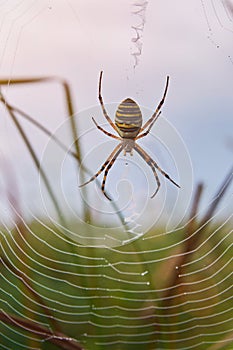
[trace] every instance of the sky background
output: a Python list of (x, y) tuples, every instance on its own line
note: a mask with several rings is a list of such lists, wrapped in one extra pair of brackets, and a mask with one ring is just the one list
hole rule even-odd
[[(127, 216), (137, 215), (139, 221), (147, 221), (144, 231), (164, 215), (178, 223), (188, 207), (193, 187), (201, 180), (205, 185), (205, 199), (202, 204), (204, 208), (232, 166), (233, 142), (233, 119), (232, 115), (233, 99), (233, 1), (187, 0), (170, 1), (166, 0), (146, 1), (121, 0), (115, 1), (65, 0), (15, 1), (0, 1), (0, 78), (51, 76), (61, 77), (69, 82), (74, 100), (85, 164), (94, 172), (98, 169), (116, 144), (114, 140), (108, 139), (95, 129), (90, 117), (95, 116), (98, 122), (109, 130), (99, 108), (97, 92), (99, 73), (103, 69), (103, 96), (110, 115), (114, 119), (114, 111), (119, 103), (127, 97), (133, 98), (142, 108), (145, 121), (152, 114), (163, 94), (166, 76), (170, 75), (170, 85), (160, 120), (154, 126), (151, 134), (140, 143), (153, 157), (182, 187), (180, 191), (160, 176), (163, 189), (154, 201), (149, 198), (155, 188), (153, 176), (145, 163), (136, 156), (125, 159), (121, 156), (108, 177), (107, 188)], [(25, 210), (36, 215), (41, 212), (41, 204), (47, 200), (31, 160), (19, 135), (1, 105), (0, 156), (2, 160), (0, 190), (5, 197), (10, 172)], [(32, 116), (61, 137), (66, 144), (71, 148), (63, 93), (58, 83), (49, 83), (14, 87), (9, 80), (9, 85), (1, 89), (9, 101)], [(65, 205), (75, 215), (79, 212), (80, 192), (78, 188), (79, 180), (73, 169), (74, 165), (52, 145), (51, 141), (28, 123), (22, 123), (50, 175), (59, 196), (63, 196)], [(112, 210), (94, 184), (90, 184), (88, 202), (97, 218), (111, 221)], [(136, 68), (134, 54), (138, 49), (134, 40), (136, 33), (132, 26), (140, 26), (142, 37), (139, 42), (141, 52)], [(232, 187), (224, 202), (226, 215), (232, 212)], [(7, 216), (7, 197), (1, 204), (1, 216)], [(143, 8), (143, 2), (146, 9), (138, 14), (132, 13)], [(45, 204), (46, 210), (50, 211), (49, 205)]]

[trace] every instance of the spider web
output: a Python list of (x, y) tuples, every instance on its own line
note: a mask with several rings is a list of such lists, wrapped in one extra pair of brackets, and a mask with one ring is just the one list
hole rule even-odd
[(143, 1), (138, 1), (133, 3), (132, 8), (133, 6), (132, 13), (136, 18), (137, 16), (137, 22), (135, 25), (131, 25), (134, 32), (134, 36), (131, 40), (134, 45), (132, 49), (131, 55), (133, 56), (134, 60), (134, 69), (139, 63), (139, 59), (142, 54), (143, 44), (143, 34), (144, 28), (146, 21), (146, 12), (148, 4), (148, 1), (145, 1), (141, 0)]
[[(231, 240), (232, 230), (230, 224), (231, 216), (222, 221), (220, 226), (216, 227), (202, 237), (196, 248), (190, 252), (180, 250), (187, 240), (181, 232), (187, 227), (180, 228), (177, 232), (152, 234), (138, 240), (134, 243), (119, 249), (109, 248), (96, 250), (68, 241), (65, 237), (34, 217), (39, 229), (31, 229), (25, 221), (23, 224), (27, 239), (10, 234), (9, 230), (2, 234), (1, 246), (2, 250), (2, 308), (21, 317), (26, 317), (28, 321), (38, 320), (39, 324), (52, 332), (53, 322), (58, 323), (61, 328), (70, 330), (71, 336), (88, 348), (100, 347), (104, 349), (110, 346), (116, 349), (120, 346), (127, 349), (137, 345), (138, 349), (155, 348), (206, 348), (221, 341), (225, 344), (226, 338), (232, 330), (231, 312), (232, 298)], [(41, 346), (50, 339), (39, 340), (36, 336), (25, 335), (24, 329), (10, 329), (6, 324), (2, 324), (2, 347), (15, 346), (32, 348), (30, 342)], [(170, 268), (178, 279), (174, 286), (166, 287)], [(21, 286), (25, 278), (27, 282), (26, 286), (32, 286), (36, 293), (35, 297)], [(192, 259), (185, 262), (185, 254), (192, 254)], [(200, 227), (192, 232), (192, 237), (197, 237)], [(176, 265), (180, 260), (184, 261), (183, 265)], [(217, 212), (215, 219), (222, 213)], [(24, 270), (23, 277), (19, 274)], [(46, 314), (44, 309), (46, 304)]]
[[(108, 178), (107, 188), (117, 199), (118, 210), (123, 213), (127, 228), (120, 221), (115, 209), (104, 199), (96, 183), (91, 183), (86, 196), (80, 194), (78, 187), (76, 162), (53, 141), (55, 135), (66, 144), (67, 150), (73, 150), (73, 143), (70, 139), (66, 112), (57, 110), (60, 100), (60, 93), (56, 88), (24, 88), (22, 93), (12, 92), (11, 84), (2, 92), (7, 95), (7, 100), (28, 111), (47, 126), (54, 127), (51, 138), (40, 138), (38, 129), (22, 124), (31, 137), (40, 156), (41, 166), (46, 169), (56, 194), (59, 198), (67, 225), (59, 221), (40, 177), (31, 167), (31, 158), (25, 158), (26, 149), (21, 147), (22, 139), (15, 133), (2, 103), (1, 114), (7, 134), (1, 136), (1, 203), (0, 256), (1, 268), (0, 349), (109, 349), (173, 349), (231, 349), (233, 341), (232, 294), (232, 168), (224, 180), (225, 169), (221, 169), (221, 177), (210, 192), (207, 182), (192, 189), (192, 175), (187, 151), (174, 127), (163, 116), (156, 126), (156, 133), (152, 133), (142, 144), (143, 148), (175, 176), (180, 179), (185, 196), (161, 179), (162, 187), (160, 194), (152, 201), (149, 197), (155, 182), (145, 163), (136, 157), (120, 157)], [(61, 14), (66, 15), (68, 10), (70, 23), (81, 23), (96, 10), (94, 2), (88, 1), (84, 7), (74, 1), (63, 2), (62, 13), (54, 2), (15, 1), (11, 6), (6, 2), (1, 2), (2, 38), (1, 75), (9, 75), (12, 79), (15, 74), (28, 75), (35, 71), (39, 74), (57, 73), (53, 70), (54, 60), (47, 70), (34, 64), (20, 71), (20, 54), (26, 36), (37, 22), (46, 27), (46, 16), (50, 16), (48, 22), (57, 17), (60, 29)], [(92, 114), (103, 126), (103, 116), (95, 101), (91, 101), (95, 107), (82, 109), (76, 116), (83, 148), (83, 162), (93, 173), (104, 161), (114, 144), (100, 135), (91, 123)], [(225, 57), (231, 56), (216, 28), (226, 32), (231, 22), (231, 1), (220, 3), (203, 1), (199, 9), (205, 12), (211, 30), (207, 42), (219, 46)], [(115, 8), (111, 17), (111, 9), (105, 1), (98, 5), (101, 11), (109, 15), (113, 22), (124, 1)], [(91, 222), (83, 222), (81, 203), (85, 200), (92, 214)], [(86, 34), (86, 24), (77, 27), (85, 34), (84, 46), (91, 42), (91, 29)], [(68, 40), (67, 36), (58, 38), (62, 48), (56, 60), (61, 57)], [(98, 231), (98, 240), (108, 235), (112, 238), (98, 245), (92, 238)], [(182, 215), (171, 215), (179, 197)], [(70, 57), (74, 56), (75, 64), (82, 54), (72, 46)], [(80, 100), (86, 98), (82, 92), (79, 72), (77, 93)], [(47, 50), (38, 50), (33, 57), (38, 56), (42, 63)], [(107, 104), (108, 113), (113, 117), (117, 104)], [(38, 33), (38, 47), (49, 48), (46, 43), (40, 46), (41, 31)], [(152, 110), (144, 107), (143, 116), (151, 115)], [(89, 87), (96, 84), (98, 74), (94, 74), (94, 78)], [(47, 96), (56, 96), (53, 106)], [(160, 96), (161, 86), (152, 96)], [(54, 126), (51, 115), (58, 115)], [(58, 40), (50, 43), (54, 49)], [(85, 80), (91, 67), (85, 70)], [(23, 106), (19, 105), (26, 94)], [(166, 218), (165, 222), (161, 218), (161, 212)], [(96, 45), (102, 40), (99, 35)], [(173, 99), (172, 112), (176, 104)], [(172, 113), (167, 112), (170, 121)], [(106, 101), (110, 97), (106, 91)], [(78, 30), (76, 40), (80, 39)], [(89, 90), (87, 101), (91, 98)], [(186, 125), (192, 121), (186, 119)]]
[(232, 53), (228, 51), (230, 49), (223, 46), (221, 37), (226, 33), (233, 34), (233, 5), (231, 0), (227, 0), (217, 1), (213, 0), (209, 1), (201, 0), (202, 7), (204, 16), (206, 23), (209, 32), (207, 36), (212, 45), (219, 49), (223, 51), (232, 64), (233, 62), (232, 57)]

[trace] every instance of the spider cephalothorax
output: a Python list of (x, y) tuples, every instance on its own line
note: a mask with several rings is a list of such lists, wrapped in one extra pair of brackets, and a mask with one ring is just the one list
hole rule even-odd
[(97, 128), (107, 135), (121, 141), (115, 148), (97, 173), (91, 177), (91, 179), (80, 186), (81, 187), (89, 183), (98, 177), (99, 174), (105, 170), (101, 189), (105, 196), (110, 200), (111, 200), (105, 192), (105, 184), (107, 175), (119, 154), (123, 151), (125, 156), (129, 152), (132, 156), (133, 148), (142, 157), (151, 168), (155, 177), (157, 184), (157, 189), (151, 197), (152, 199), (158, 191), (160, 186), (160, 182), (157, 174), (156, 169), (174, 184), (178, 187), (180, 187), (175, 181), (171, 179), (169, 175), (162, 170), (157, 164), (135, 141), (147, 135), (158, 118), (162, 111), (160, 111), (165, 99), (168, 87), (169, 77), (167, 77), (166, 85), (163, 97), (155, 111), (149, 120), (142, 126), (142, 114), (140, 109), (136, 102), (130, 98), (123, 100), (118, 107), (115, 116), (115, 125), (106, 112), (101, 93), (102, 77), (103, 73), (101, 70), (99, 82), (99, 99), (104, 116), (112, 127), (118, 134), (119, 136), (109, 133), (96, 123), (95, 119), (92, 118)]

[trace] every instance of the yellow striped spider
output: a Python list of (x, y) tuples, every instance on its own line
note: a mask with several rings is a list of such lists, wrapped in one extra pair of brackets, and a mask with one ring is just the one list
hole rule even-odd
[(142, 126), (142, 114), (140, 108), (134, 100), (127, 98), (120, 103), (117, 109), (115, 117), (115, 125), (108, 115), (104, 105), (101, 93), (101, 89), (103, 72), (101, 70), (99, 81), (99, 101), (104, 115), (106, 119), (119, 136), (113, 134), (108, 132), (98, 125), (94, 118), (92, 118), (97, 128), (110, 137), (121, 141), (115, 148), (97, 173), (90, 178), (91, 179), (78, 187), (84, 186), (94, 180), (105, 170), (101, 189), (104, 195), (110, 200), (112, 199), (105, 193), (105, 184), (108, 173), (110, 169), (121, 152), (132, 154), (133, 148), (142, 157), (151, 168), (155, 177), (157, 184), (157, 188), (151, 197), (152, 198), (156, 195), (160, 187), (160, 181), (156, 171), (156, 169), (176, 186), (180, 188), (180, 187), (175, 181), (171, 179), (169, 175), (160, 168), (157, 164), (135, 141), (146, 136), (150, 131), (155, 122), (161, 114), (161, 108), (164, 103), (168, 87), (169, 77), (167, 77), (165, 89), (162, 99), (150, 119)]

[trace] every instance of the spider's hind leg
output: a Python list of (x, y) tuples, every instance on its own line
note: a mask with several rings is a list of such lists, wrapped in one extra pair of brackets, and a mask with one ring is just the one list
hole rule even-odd
[(173, 180), (171, 178), (167, 173), (163, 171), (151, 157), (137, 144), (135, 143), (134, 147), (135, 149), (138, 153), (146, 162), (151, 168), (155, 176), (158, 187), (154, 194), (153, 194), (151, 198), (152, 198), (156, 195), (158, 191), (160, 186), (160, 182), (156, 171), (155, 168), (159, 170), (161, 173), (163, 175), (168, 179), (175, 185), (180, 188), (180, 186)]
[(151, 199), (154, 198), (154, 197), (157, 193), (159, 191), (160, 185), (160, 181), (156, 171), (154, 167), (150, 162), (150, 164), (148, 163), (150, 166), (153, 172), (156, 179), (157, 184), (157, 188), (155, 192), (152, 194)]
[(156, 191), (152, 194), (151, 198), (153, 198), (158, 192), (161, 184), (157, 173), (154, 166), (152, 158), (139, 146), (135, 143), (134, 147), (135, 149), (138, 153), (146, 162), (149, 165), (153, 172), (155, 179), (156, 179), (157, 187)]
[(105, 189), (105, 185), (107, 176), (110, 169), (113, 165), (116, 159), (122, 150), (122, 145), (121, 148), (117, 151), (113, 157), (109, 162), (105, 170), (105, 171), (102, 183), (101, 189), (106, 198), (111, 201), (112, 199), (106, 194)]
[(109, 164), (114, 156), (116, 155), (114, 154), (119, 154), (122, 148), (122, 145), (120, 144), (115, 147), (115, 148), (109, 156), (98, 172), (91, 177), (88, 181), (78, 186), (80, 187), (80, 188), (86, 185), (96, 179), (104, 170)]

